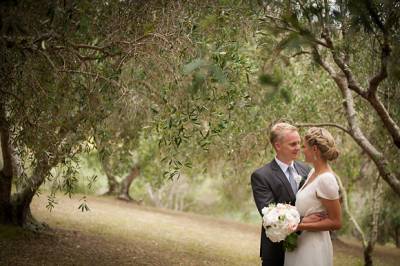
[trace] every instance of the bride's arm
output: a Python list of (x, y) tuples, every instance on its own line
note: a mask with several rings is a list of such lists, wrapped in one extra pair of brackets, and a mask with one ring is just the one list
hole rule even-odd
[(341, 208), (340, 204), (339, 199), (331, 200), (320, 198), (319, 199), (326, 209), (327, 211), (327, 216), (326, 218), (319, 221), (313, 222), (305, 222), (307, 223), (302, 222), (297, 226), (297, 230), (304, 231), (319, 231), (336, 230), (341, 228)]

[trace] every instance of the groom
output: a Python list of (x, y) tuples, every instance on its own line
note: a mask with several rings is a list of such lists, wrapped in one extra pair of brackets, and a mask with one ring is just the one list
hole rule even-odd
[[(303, 181), (310, 171), (310, 167), (300, 162), (294, 161), (299, 157), (301, 146), (301, 139), (297, 128), (287, 123), (278, 123), (272, 126), (270, 136), (270, 141), (276, 153), (275, 158), (269, 163), (253, 172), (251, 176), (251, 184), (254, 198), (258, 211), (262, 215), (261, 210), (271, 203), (286, 203), (295, 204), (296, 197), (296, 193), (299, 187), (295, 179), (299, 175), (302, 177)], [(284, 266), (284, 251), (282, 242), (275, 243), (270, 241), (265, 234), (265, 230), (262, 226), (261, 238), (260, 255), (263, 266)]]

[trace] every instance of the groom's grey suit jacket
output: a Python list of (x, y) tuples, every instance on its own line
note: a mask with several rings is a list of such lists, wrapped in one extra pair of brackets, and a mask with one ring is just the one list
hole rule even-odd
[[(287, 178), (275, 160), (274, 158), (271, 162), (253, 172), (251, 176), (251, 184), (254, 198), (258, 211), (262, 216), (262, 209), (272, 203), (288, 203), (294, 205), (296, 199), (295, 195)], [(265, 230), (262, 226), (260, 252), (260, 257), (262, 257), (263, 265), (276, 266), (283, 266), (284, 262), (284, 255), (283, 244), (282, 242), (276, 243), (271, 242), (265, 235)], [(302, 176), (303, 183), (311, 169), (308, 165), (297, 161), (295, 161), (294, 166), (298, 174)]]

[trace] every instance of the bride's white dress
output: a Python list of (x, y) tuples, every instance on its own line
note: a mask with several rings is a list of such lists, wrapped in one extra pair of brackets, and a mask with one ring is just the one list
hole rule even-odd
[[(333, 266), (333, 251), (329, 231), (318, 231), (320, 232), (303, 231), (298, 238), (297, 248), (294, 251), (285, 253), (285, 266)], [(312, 213), (326, 211), (320, 200), (317, 197), (333, 200), (339, 198), (339, 187), (335, 177), (332, 173), (327, 172), (317, 176), (314, 180), (309, 183), (309, 178), (315, 170), (312, 169), (305, 183), (296, 195), (296, 206), (301, 216), (306, 216)]]

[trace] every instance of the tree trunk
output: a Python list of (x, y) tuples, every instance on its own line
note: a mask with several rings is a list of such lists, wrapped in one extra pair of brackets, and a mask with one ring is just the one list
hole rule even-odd
[(10, 198), (11, 194), (11, 184), (12, 178), (9, 176), (5, 175), (3, 171), (0, 171), (0, 223), (5, 224), (11, 223), (12, 222), (11, 215), (12, 217), (11, 210)]
[(382, 187), (380, 183), (380, 178), (379, 173), (378, 175), (373, 188), (373, 196), (372, 217), (370, 227), (371, 228), (368, 241), (366, 246), (364, 246), (364, 258), (365, 266), (373, 266), (372, 255), (377, 238), (378, 234), (378, 229), (379, 215), (381, 207), (381, 201)]
[(103, 195), (117, 195), (120, 190), (120, 185), (110, 169), (110, 156), (109, 152), (106, 147), (106, 145), (104, 145), (102, 141), (100, 141), (101, 137), (97, 134), (96, 133), (96, 129), (93, 130), (95, 131), (94, 138), (99, 155), (98, 157), (101, 164), (103, 170), (107, 177), (108, 189)]
[(120, 192), (118, 198), (118, 199), (122, 200), (131, 201), (132, 199), (129, 194), (129, 189), (133, 181), (140, 173), (140, 167), (136, 165), (131, 170), (130, 174), (126, 176), (124, 180), (120, 183)]
[(0, 105), (0, 127), (1, 149), (3, 160), (3, 168), (0, 172), (0, 223), (9, 224), (13, 224), (19, 226), (25, 226), (29, 224), (38, 224), (33, 217), (30, 210), (30, 204), (34, 195), (39, 187), (44, 182), (44, 177), (43, 172), (51, 170), (46, 157), (38, 158), (38, 163), (36, 167), (30, 183), (25, 185), (25, 187), (21, 189), (20, 193), (11, 196), (12, 181), (16, 174), (20, 175), (21, 166), (16, 160), (17, 155), (15, 149), (12, 147), (10, 137), (9, 125), (6, 119), (6, 114), (4, 105)]
[(367, 266), (373, 266), (372, 256), (373, 246), (373, 244), (372, 246), (370, 242), (364, 250), (364, 265)]
[(19, 192), (21, 190), (22, 186), (21, 186), (23, 179), (22, 175), (23, 175), (24, 170), (23, 169), (23, 163), (18, 152), (18, 151), (15, 146), (11, 145), (12, 166), (13, 177), (13, 181), (17, 192)]
[(49, 172), (51, 168), (50, 164), (48, 162), (47, 157), (43, 154), (36, 156), (38, 160), (32, 175), (28, 180), (29, 180), (19, 192), (14, 194), (11, 200), (12, 210), (12, 223), (23, 227), (27, 227), (36, 230), (42, 228), (43, 224), (38, 223), (31, 214), (30, 207), (33, 197), (36, 193), (38, 189), (42, 184), (46, 176)]
[(395, 233), (395, 243), (397, 248), (400, 248), (400, 228), (398, 228), (400, 227), (396, 228)]
[(108, 182), (108, 191), (103, 194), (105, 195), (117, 195), (120, 190), (120, 184), (119, 184), (114, 176), (106, 173), (107, 178)]
[(104, 171), (107, 177), (108, 185), (108, 191), (103, 194), (106, 195), (117, 195), (120, 190), (120, 185), (117, 181), (114, 175), (113, 176), (110, 170), (109, 171), (108, 162), (105, 160), (107, 159), (101, 159), (101, 164)]
[(13, 173), (11, 147), (9, 126), (6, 119), (6, 115), (4, 105), (0, 105), (0, 135), (1, 149), (3, 161), (3, 168), (0, 172), (0, 223), (8, 223), (12, 222), (11, 217), (11, 202), (10, 204), (11, 196), (12, 181)]
[(37, 231), (35, 232), (41, 231), (46, 228), (48, 228), (48, 224), (42, 223), (36, 220), (33, 216), (31, 212), (30, 205), (31, 201), (26, 200), (19, 201), (13, 202), (12, 207), (12, 224), (28, 229), (32, 231)]
[(162, 204), (158, 191), (153, 191), (153, 189), (150, 184), (146, 184), (148, 194), (151, 200), (154, 204), (157, 207), (161, 208), (163, 207)]

